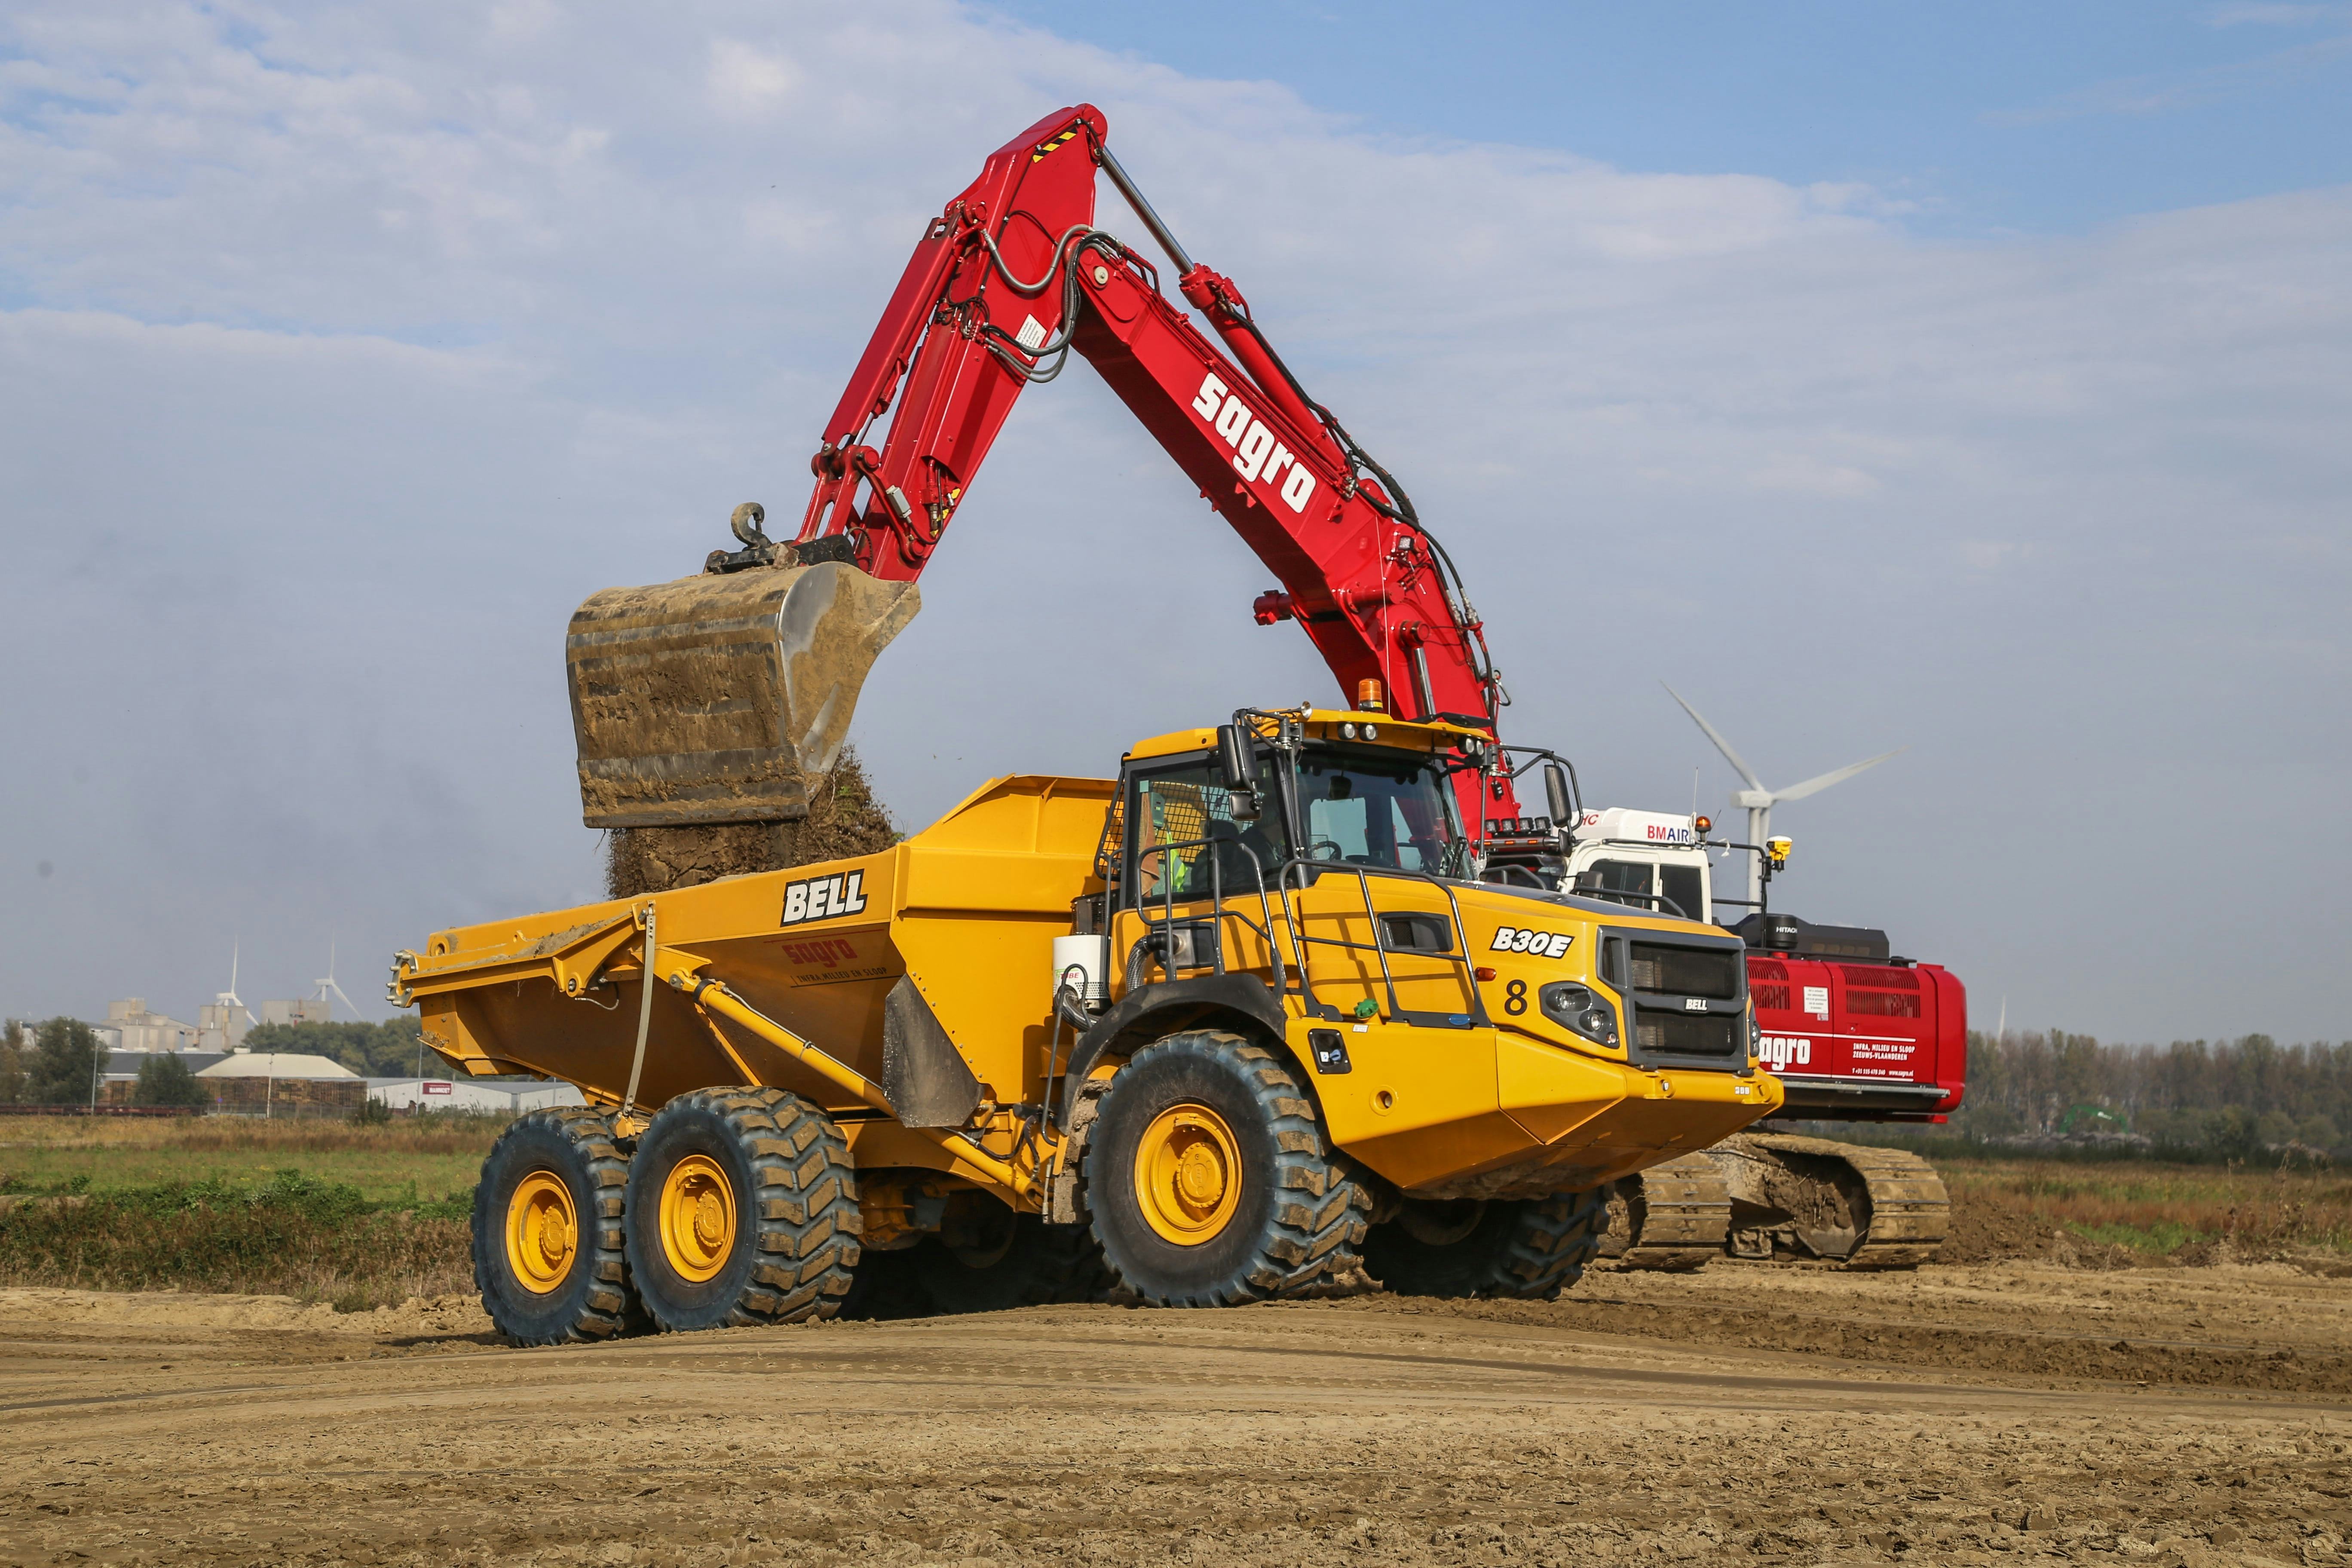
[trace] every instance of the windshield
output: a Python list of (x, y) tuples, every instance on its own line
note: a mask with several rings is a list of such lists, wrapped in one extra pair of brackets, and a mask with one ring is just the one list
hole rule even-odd
[(1456, 821), (1453, 793), (1428, 759), (1407, 753), (1309, 747), (1299, 758), (1297, 773), (1305, 858), (1450, 876), (1466, 875), (1469, 857)]

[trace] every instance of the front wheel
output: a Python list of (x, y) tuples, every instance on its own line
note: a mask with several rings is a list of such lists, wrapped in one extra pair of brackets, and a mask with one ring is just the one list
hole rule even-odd
[(1548, 1300), (1580, 1279), (1607, 1227), (1607, 1193), (1597, 1190), (1528, 1200), (1406, 1200), (1396, 1216), (1371, 1227), (1363, 1250), (1366, 1271), (1396, 1294), (1440, 1297)]
[(1173, 1035), (1143, 1048), (1111, 1079), (1088, 1143), (1085, 1167), (1087, 1201), (1106, 1262), (1127, 1289), (1148, 1304), (1213, 1307), (1293, 1296), (1354, 1267), (1370, 1198), (1328, 1150), (1316, 1111), (1281, 1058), (1237, 1035), (1204, 1031)]

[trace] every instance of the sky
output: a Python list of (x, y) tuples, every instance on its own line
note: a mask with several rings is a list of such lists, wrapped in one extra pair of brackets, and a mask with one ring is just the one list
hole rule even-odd
[[(1195, 256), (1237, 279), (1306, 384), (1406, 483), (1465, 572), (1515, 698), (1507, 736), (1570, 752), (1594, 801), (1721, 815), (1737, 780), (1660, 687), (1671, 681), (1777, 785), (1901, 745), (1899, 758), (1775, 816), (1798, 847), (1775, 906), (1890, 931), (1897, 952), (1948, 964), (1969, 985), (1975, 1020), (2152, 1041), (2237, 1035), (2349, 1038), (2343, 776), (2352, 759), (2344, 615), (2352, 587), (2352, 10), (2334, 5), (1316, 6), (1081, 6), (1051, 1), (567, 7), (541, 0), (383, 7), (19, 2), (0, 37), (0, 1013), (95, 1016), (124, 994), (187, 1018), (238, 970), (244, 998), (308, 994), (326, 967), (372, 1008), (390, 954), (445, 925), (586, 900), (598, 888), (598, 838), (581, 825), (561, 666), (563, 622), (591, 591), (692, 572), (741, 500), (795, 513), (809, 448), (922, 225), (1001, 142), (1063, 103), (1101, 105), (1117, 151)], [(1297, 628), (1250, 622), (1267, 575), (1084, 368), (1025, 396), (923, 582), (924, 611), (869, 679), (855, 737), (902, 826), (919, 827), (993, 773), (1111, 772), (1129, 742), (1240, 707), (1335, 695)]]

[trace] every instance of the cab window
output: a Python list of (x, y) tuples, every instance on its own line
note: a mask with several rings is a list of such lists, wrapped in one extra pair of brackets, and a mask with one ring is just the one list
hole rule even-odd
[(1314, 750), (1301, 757), (1297, 775), (1306, 858), (1441, 875), (1458, 874), (1463, 858), (1454, 829), (1451, 791), (1421, 757)]
[(1222, 785), (1213, 757), (1203, 757), (1131, 776), (1125, 815), (1129, 826), (1129, 873), (1125, 885), (1134, 890), (1134, 901), (1205, 900), (1220, 886), (1225, 894), (1255, 893), (1262, 877), (1271, 882), (1285, 858), (1270, 828), (1271, 813), (1256, 821), (1238, 822), (1232, 813), (1232, 794)]
[(1704, 891), (1704, 873), (1698, 866), (1665, 865), (1658, 868), (1664, 902), (1661, 907), (1662, 912), (1697, 921), (1709, 920)]
[(1579, 877), (1577, 891), (1640, 908), (1651, 907), (1653, 868), (1646, 862), (1602, 859), (1587, 868)]

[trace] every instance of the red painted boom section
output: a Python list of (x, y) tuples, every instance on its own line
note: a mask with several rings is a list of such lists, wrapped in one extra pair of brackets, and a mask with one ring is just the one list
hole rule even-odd
[[(1449, 590), (1437, 552), (1408, 513), (1352, 460), (1250, 324), (1247, 303), (1228, 279), (1195, 265), (1177, 283), (1223, 341), (1213, 342), (1162, 291), (1152, 264), (1093, 226), (1097, 170), (1108, 127), (1100, 110), (1084, 104), (1045, 118), (988, 159), (979, 178), (947, 205), (917, 247), (826, 430), (813, 466), (817, 481), (796, 541), (846, 535), (859, 567), (882, 579), (915, 580), (953, 518), (1013, 405), (1030, 381), (1049, 379), (1067, 351), (1082, 354), (1279, 580), (1282, 590), (1258, 598), (1259, 620), (1298, 619), (1354, 705), (1362, 680), (1379, 679), (1390, 710), (1408, 718), (1450, 717), (1493, 731), (1500, 694), (1475, 615)], [(1498, 752), (1487, 771), (1457, 774), (1466, 830), (1482, 835), (1486, 819), (1520, 815)], [(878, 448), (866, 441), (870, 426), (887, 412), (888, 431)]]

